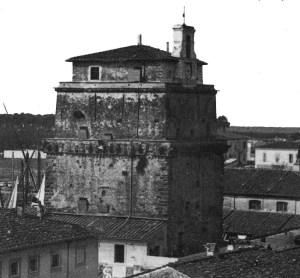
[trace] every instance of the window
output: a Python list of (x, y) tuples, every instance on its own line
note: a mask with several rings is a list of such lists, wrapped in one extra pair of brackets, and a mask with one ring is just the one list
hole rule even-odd
[(59, 268), (61, 264), (60, 255), (58, 253), (55, 253), (51, 254), (51, 267), (52, 269)]
[(75, 253), (75, 264), (78, 265), (84, 265), (86, 261), (86, 250), (84, 246), (78, 246), (77, 248), (76, 246)]
[(89, 137), (88, 127), (82, 126), (79, 128), (79, 138), (85, 140), (83, 139), (88, 139)]
[(278, 153), (276, 154), (275, 155), (275, 160), (277, 164), (280, 160), (280, 154)]
[(124, 263), (124, 245), (116, 244), (114, 250), (115, 248), (114, 252), (115, 250), (114, 257), (114, 262), (120, 263)]
[(276, 211), (279, 212), (287, 212), (288, 204), (287, 202), (277, 202), (276, 205)]
[(95, 66), (91, 67), (90, 68), (90, 80), (98, 80), (101, 78), (99, 78), (100, 76), (99, 71), (99, 67)]
[(37, 256), (30, 256), (28, 262), (28, 272), (31, 273), (37, 273), (39, 270), (39, 256), (35, 255)]
[(15, 260), (11, 260), (9, 264), (9, 277), (20, 277), (20, 266), (21, 262), (20, 259), (13, 259)]
[(293, 163), (293, 154), (289, 154), (289, 163)]
[(265, 153), (263, 153), (263, 162), (266, 162), (267, 160), (267, 154)]
[(186, 58), (190, 58), (191, 56), (191, 37), (192, 36), (188, 35), (186, 37)]
[(260, 210), (261, 208), (261, 201), (259, 200), (250, 200), (249, 203), (249, 209), (254, 210)]

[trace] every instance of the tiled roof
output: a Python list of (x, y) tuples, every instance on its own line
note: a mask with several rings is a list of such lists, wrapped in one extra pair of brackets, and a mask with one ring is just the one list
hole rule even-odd
[(75, 225), (66, 224), (42, 218), (42, 219), (32, 215), (17, 216), (15, 209), (0, 209), (0, 253), (29, 248), (56, 243), (93, 237), (92, 233), (88, 232), (87, 230)]
[(293, 171), (268, 170), (262, 169), (225, 169), (225, 173), (223, 178), (224, 186), (224, 195), (245, 196), (259, 196), (274, 197), (294, 199), (300, 199), (300, 173)]
[(242, 234), (250, 236), (252, 238), (258, 238), (270, 235), (272, 235), (300, 228), (300, 215), (278, 213), (258, 212), (254, 211), (226, 210), (225, 208), (223, 215), (223, 226), (224, 232), (235, 234)]
[(129, 217), (103, 216), (93, 215), (83, 215), (55, 213), (48, 216), (48, 219), (60, 221), (65, 223), (69, 223), (76, 224), (89, 229), (97, 233), (99, 238), (109, 240), (107, 239), (138, 241), (145, 241), (149, 239), (155, 233), (162, 230), (159, 229), (166, 225), (166, 220)]
[[(90, 54), (73, 57), (66, 60), (68, 62), (116, 62), (137, 61), (172, 61), (177, 62), (178, 58), (171, 56), (171, 53), (150, 46), (144, 45), (133, 45), (130, 46), (109, 50)], [(198, 62), (202, 64), (206, 64), (205, 62), (198, 60)]]
[(157, 278), (162, 277), (167, 278), (171, 278), (175, 277), (180, 278), (185, 278), (189, 277), (194, 278), (241, 278), (239, 277), (256, 278), (260, 277), (269, 278), (281, 278), (279, 277), (294, 278), (299, 277), (300, 269), (300, 248), (295, 248), (277, 252), (265, 249), (249, 249), (226, 253), (211, 257), (187, 261), (179, 261), (159, 268), (134, 275), (131, 277), (148, 278)]
[(300, 269), (300, 262), (299, 258), (300, 254), (300, 248), (280, 252), (276, 252), (269, 250), (242, 250), (238, 252), (234, 252), (220, 255), (215, 257), (183, 263), (175, 263), (172, 267), (176, 270), (190, 277), (220, 277), (224, 278), (245, 277), (249, 278), (250, 277), (290, 277), (288, 278), (299, 277)]
[(298, 142), (291, 142), (277, 141), (279, 142), (274, 142), (263, 145), (257, 146), (256, 149), (291, 149), (298, 150), (300, 147), (300, 143)]

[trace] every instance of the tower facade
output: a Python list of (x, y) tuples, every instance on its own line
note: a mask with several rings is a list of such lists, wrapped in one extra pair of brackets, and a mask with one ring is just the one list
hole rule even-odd
[(45, 140), (44, 149), (48, 154), (47, 187), (47, 205), (61, 210), (112, 215), (122, 215), (148, 217), (162, 217), (168, 219), (167, 238), (167, 255), (178, 256), (193, 253), (202, 249), (205, 242), (216, 242), (221, 238), (222, 226), (222, 195), (221, 178), (223, 171), (223, 160), (222, 155), (226, 149), (225, 142), (216, 140), (216, 91), (212, 85), (203, 85), (202, 68), (205, 63), (197, 59), (194, 50), (194, 28), (186, 25), (174, 26), (174, 49), (172, 53), (140, 44), (71, 58), (66, 61), (73, 63), (73, 82), (61, 82), (57, 88), (56, 124), (56, 137)]

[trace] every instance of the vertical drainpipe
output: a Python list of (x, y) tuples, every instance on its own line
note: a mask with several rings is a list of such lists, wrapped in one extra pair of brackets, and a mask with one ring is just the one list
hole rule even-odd
[(67, 241), (67, 267), (66, 274), (66, 278), (69, 278), (69, 253), (70, 245), (70, 241)]
[(133, 197), (133, 142), (131, 139), (130, 144), (131, 144), (130, 149), (131, 149), (130, 152), (131, 153), (130, 156), (130, 165), (131, 163), (130, 168), (131, 166), (130, 171), (130, 190), (129, 199), (130, 197), (129, 204), (129, 213), (128, 217), (130, 217), (132, 216), (133, 200), (132, 201)]

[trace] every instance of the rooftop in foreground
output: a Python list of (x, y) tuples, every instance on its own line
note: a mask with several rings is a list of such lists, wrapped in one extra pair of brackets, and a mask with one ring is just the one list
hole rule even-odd
[(255, 278), (259, 277), (270, 278), (288, 277), (290, 278), (299, 277), (300, 269), (300, 248), (296, 248), (278, 252), (265, 249), (251, 249), (241, 250), (234, 252), (221, 254), (212, 257), (193, 259), (180, 261), (146, 272), (135, 275), (133, 277), (147, 278), (162, 277), (167, 278), (172, 277), (185, 278), (189, 277), (196, 278), (214, 278), (218, 277), (227, 278), (241, 278), (239, 277)]

